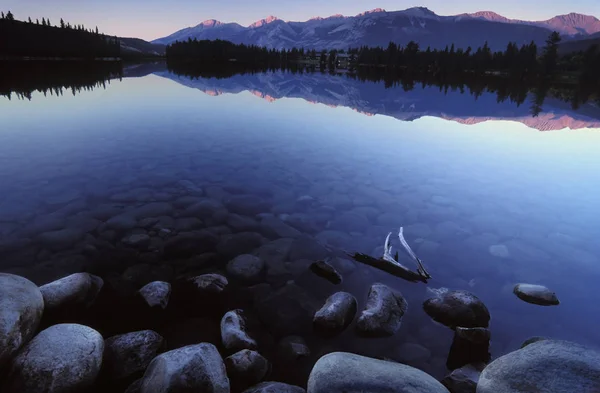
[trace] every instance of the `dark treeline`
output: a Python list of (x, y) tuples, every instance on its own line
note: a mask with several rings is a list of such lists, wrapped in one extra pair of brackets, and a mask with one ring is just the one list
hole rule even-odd
[(72, 25), (61, 20), (57, 26), (53, 25), (48, 19), (20, 21), (15, 19), (14, 15), (10, 11), (6, 14), (0, 13), (0, 57), (10, 57), (77, 58), (91, 59), (96, 58), (120, 58), (120, 43), (118, 38), (99, 33), (98, 28), (89, 29), (82, 25)]
[(530, 113), (536, 117), (542, 110), (544, 102), (547, 97), (557, 98), (570, 104), (573, 109), (577, 109), (586, 102), (595, 101), (600, 105), (600, 87), (585, 82), (556, 84), (546, 80), (529, 81), (492, 74), (463, 73), (445, 74), (435, 74), (413, 70), (377, 67), (358, 67), (348, 72), (344, 72), (331, 68), (324, 68), (317, 65), (308, 65), (293, 63), (277, 67), (269, 66), (260, 67), (256, 66), (251, 68), (235, 66), (215, 67), (200, 67), (196, 64), (188, 62), (168, 62), (168, 68), (170, 72), (195, 79), (200, 78), (228, 78), (237, 74), (250, 74), (279, 71), (298, 75), (320, 73), (355, 79), (364, 82), (384, 83), (385, 88), (401, 88), (405, 91), (410, 91), (414, 89), (437, 87), (443, 95), (451, 91), (459, 91), (464, 94), (469, 94), (476, 100), (484, 94), (495, 94), (497, 102), (511, 102), (519, 106), (526, 104), (530, 105)]
[(273, 50), (256, 46), (238, 45), (225, 41), (190, 40), (182, 42), (177, 42), (167, 47), (166, 55), (169, 62), (193, 62), (201, 64), (219, 64), (235, 62), (245, 66), (262, 67), (288, 67), (291, 63), (304, 62), (316, 64), (322, 68), (354, 68), (368, 66), (375, 66), (398, 69), (446, 75), (464, 73), (474, 73), (483, 74), (496, 73), (522, 79), (554, 79), (558, 76), (581, 75), (592, 84), (600, 84), (600, 50), (594, 46), (584, 53), (575, 53), (560, 58), (558, 51), (558, 45), (562, 38), (555, 31), (548, 38), (544, 47), (540, 48), (533, 42), (520, 47), (514, 43), (509, 43), (505, 51), (492, 52), (487, 43), (476, 49), (469, 48), (463, 49), (450, 45), (443, 50), (431, 49), (422, 50), (415, 41), (403, 46), (390, 42), (387, 48), (377, 47), (369, 47), (351, 48), (346, 51), (331, 50), (323, 51), (296, 49)]
[(33, 92), (37, 91), (47, 95), (77, 94), (82, 91), (87, 91), (100, 87), (105, 88), (111, 79), (121, 79), (123, 74), (122, 65), (118, 62), (55, 62), (51, 61), (17, 62), (8, 61), (2, 63), (2, 71), (0, 75), (0, 96), (4, 96), (10, 99), (15, 96), (19, 99), (31, 100)]

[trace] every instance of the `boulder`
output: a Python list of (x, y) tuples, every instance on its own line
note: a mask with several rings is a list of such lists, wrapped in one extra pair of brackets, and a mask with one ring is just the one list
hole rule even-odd
[(72, 308), (88, 307), (92, 305), (98, 295), (104, 284), (103, 280), (99, 277), (86, 273), (76, 273), (71, 275), (41, 286), (40, 290), (44, 299), (45, 310), (51, 313), (64, 311), (68, 311)]
[(170, 393), (197, 392), (230, 393), (230, 386), (224, 362), (215, 346), (208, 343), (202, 343), (179, 348), (162, 354), (153, 359), (146, 371), (142, 380), (141, 393)]
[(0, 371), (6, 362), (15, 355), (17, 351), (33, 337), (40, 323), (44, 309), (44, 300), (42, 294), (36, 285), (30, 281), (22, 277), (5, 273), (0, 273)]
[(400, 327), (403, 316), (407, 310), (408, 304), (400, 292), (396, 291), (381, 283), (376, 283), (371, 286), (365, 308), (359, 317), (356, 325), (358, 332), (366, 336), (381, 337), (390, 336), (396, 333)]
[(546, 306), (550, 306), (557, 305), (560, 303), (555, 293), (546, 287), (541, 285), (526, 284), (520, 283), (515, 286), (513, 291), (516, 296), (522, 300), (529, 303), (537, 305)]
[(163, 309), (167, 307), (169, 300), (171, 292), (171, 286), (169, 283), (160, 281), (155, 281), (148, 284), (141, 288), (138, 292), (139, 294), (144, 300), (149, 307), (159, 307)]
[(199, 292), (204, 293), (208, 293), (215, 294), (222, 293), (226, 288), (228, 284), (228, 280), (224, 276), (217, 274), (205, 274), (187, 280), (192, 283), (196, 287)]
[(574, 392), (581, 393), (597, 393), (600, 386), (600, 352), (576, 343), (557, 340), (543, 340), (528, 345), (522, 349), (509, 353), (495, 360), (486, 367), (481, 374), (477, 387), (477, 393), (529, 393), (533, 392), (554, 393)]
[(286, 336), (279, 342), (278, 347), (278, 354), (280, 359), (288, 363), (296, 361), (299, 359), (308, 357), (311, 353), (309, 348), (306, 342), (302, 337), (298, 336)]
[(221, 336), (224, 347), (230, 351), (238, 351), (244, 349), (255, 349), (257, 345), (256, 341), (249, 336), (246, 331), (246, 322), (244, 318), (242, 310), (234, 310), (226, 313), (221, 320)]
[(443, 293), (436, 297), (426, 300), (423, 305), (424, 311), (434, 320), (446, 326), (453, 328), (458, 326), (467, 328), (476, 327), (488, 327), (490, 318), (489, 311), (483, 302), (470, 292), (461, 290), (451, 291)]
[(318, 261), (311, 264), (310, 268), (312, 272), (321, 277), (326, 279), (332, 283), (336, 285), (342, 283), (342, 277), (340, 273), (338, 273), (336, 269), (331, 265), (325, 261)]
[(256, 351), (244, 349), (226, 358), (225, 363), (228, 375), (236, 384), (248, 386), (259, 382), (265, 378), (270, 370), (270, 365), (267, 359), (266, 359)]
[(338, 333), (345, 329), (353, 320), (357, 310), (357, 302), (354, 296), (346, 292), (337, 292), (330, 296), (326, 301), (322, 308), (316, 312), (313, 321), (315, 328), (319, 331), (327, 333)]
[(300, 387), (279, 382), (263, 382), (248, 389), (242, 393), (306, 393), (306, 390)]
[(477, 344), (485, 343), (489, 343), (491, 337), (491, 333), (489, 329), (485, 328), (469, 328), (457, 327), (455, 330), (457, 336), (461, 338)]
[(486, 365), (480, 364), (469, 364), (455, 370), (445, 377), (441, 382), (451, 393), (476, 393), (476, 388), (481, 372)]
[(265, 268), (265, 263), (263, 260), (256, 256), (248, 254), (244, 254), (236, 257), (228, 263), (226, 269), (228, 274), (235, 279), (246, 282), (254, 282), (260, 280)]
[(144, 371), (150, 363), (158, 354), (164, 343), (163, 337), (151, 330), (143, 330), (145, 331), (132, 332), (111, 337), (105, 340), (105, 347), (103, 365), (103, 371), (110, 380), (118, 380), (123, 379)]
[(490, 345), (490, 331), (485, 328), (462, 328), (458, 327), (456, 329), (446, 362), (446, 368), (449, 370), (454, 370), (469, 364), (479, 363), (486, 364), (491, 360)]
[(314, 366), (309, 376), (307, 392), (312, 393), (348, 393), (371, 392), (402, 393), (448, 393), (447, 389), (431, 376), (418, 369), (403, 364), (370, 358), (350, 353), (334, 352), (321, 357)]
[(86, 326), (74, 324), (60, 324), (49, 327), (41, 332), (19, 352), (15, 358), (11, 361), (1, 389), (5, 393), (55, 393), (80, 392), (93, 385), (100, 371), (104, 347), (104, 340), (98, 332)]

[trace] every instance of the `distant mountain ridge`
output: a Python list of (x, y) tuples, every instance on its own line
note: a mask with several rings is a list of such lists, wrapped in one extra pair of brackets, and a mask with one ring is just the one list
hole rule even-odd
[(572, 13), (558, 16), (544, 21), (526, 21), (510, 19), (491, 11), (483, 11), (471, 14), (462, 14), (451, 16), (441, 16), (424, 7), (415, 7), (404, 10), (391, 12), (378, 8), (352, 16), (334, 15), (327, 17), (315, 17), (303, 22), (291, 21), (286, 22), (273, 16), (262, 19), (247, 26), (213, 20), (207, 20), (193, 27), (186, 28), (151, 42), (164, 45), (189, 39), (223, 39), (239, 44), (250, 44), (279, 49), (295, 47), (303, 47), (307, 49), (345, 49), (364, 45), (373, 46), (386, 46), (390, 40), (403, 45), (412, 40), (418, 42), (423, 49), (427, 47), (440, 48), (453, 44), (457, 47), (480, 47), (486, 40), (492, 50), (503, 50), (509, 42), (515, 42), (520, 45), (534, 41), (539, 44), (543, 43), (552, 30), (556, 30), (566, 36), (576, 36), (580, 38), (600, 32), (600, 20), (593, 16)]

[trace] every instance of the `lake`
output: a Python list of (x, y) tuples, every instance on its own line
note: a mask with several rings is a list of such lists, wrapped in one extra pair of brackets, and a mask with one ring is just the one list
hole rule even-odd
[[(541, 106), (532, 95), (524, 95), (521, 105), (485, 90), (477, 94), (416, 83), (412, 89), (338, 75), (282, 72), (235, 75), (229, 78), (192, 78), (174, 73), (161, 65), (125, 66), (122, 78), (105, 77), (97, 86), (84, 80), (82, 89), (0, 97), (0, 271), (20, 274), (40, 285), (75, 272), (86, 271), (101, 276), (114, 293), (127, 294), (154, 280), (175, 281), (205, 273), (226, 273), (226, 263), (239, 254), (256, 253), (267, 263), (260, 280), (249, 285), (232, 281), (227, 296), (201, 308), (177, 308), (152, 326), (166, 338), (169, 348), (218, 338), (219, 319), (227, 309), (244, 308), (266, 357), (274, 359), (279, 339), (291, 334), (303, 336), (312, 353), (293, 367), (273, 366), (273, 378), (304, 385), (313, 363), (324, 353), (340, 350), (406, 362), (442, 379), (453, 332), (428, 318), (421, 305), (438, 288), (465, 289), (480, 297), (491, 313), (492, 358), (516, 349), (530, 336), (546, 336), (598, 347), (600, 256), (600, 183), (600, 109), (596, 103), (584, 103), (575, 111), (568, 103), (548, 95)], [(347, 291), (356, 297), (360, 314), (371, 285), (380, 282), (403, 293), (409, 305), (399, 332), (389, 338), (358, 338), (352, 326), (335, 338), (322, 338), (310, 330), (313, 312), (335, 291)], [(394, 250), (401, 250), (396, 234), (401, 225), (407, 240), (433, 277), (428, 283), (412, 283), (341, 256), (343, 251), (382, 256), (385, 237), (391, 231)], [(556, 292), (561, 302), (558, 307), (540, 307), (520, 301), (511, 291), (518, 282), (542, 284)], [(343, 277), (343, 283), (335, 285), (309, 271), (313, 259), (328, 256)], [(97, 321), (104, 336), (128, 330), (111, 319), (127, 318), (117, 304), (104, 304), (106, 314)], [(149, 240), (140, 245), (129, 241), (132, 235), (149, 235)], [(172, 238), (187, 236), (193, 241), (174, 247)], [(401, 254), (401, 262), (413, 268), (413, 261)]]

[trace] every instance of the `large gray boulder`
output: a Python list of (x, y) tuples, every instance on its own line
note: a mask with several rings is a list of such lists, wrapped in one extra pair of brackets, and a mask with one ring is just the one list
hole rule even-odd
[(2, 369), (5, 363), (25, 344), (33, 337), (40, 323), (44, 309), (44, 302), (42, 294), (36, 285), (30, 281), (22, 277), (10, 274), (0, 273), (0, 369)]
[(40, 290), (44, 299), (45, 309), (48, 312), (53, 312), (66, 311), (70, 308), (76, 307), (78, 308), (91, 306), (98, 295), (104, 284), (102, 278), (86, 273), (76, 273), (41, 286)]
[(469, 364), (455, 370), (445, 377), (441, 382), (451, 393), (476, 393), (476, 389), (482, 369), (486, 366), (482, 364)]
[(270, 382), (263, 382), (248, 389), (242, 393), (306, 393), (306, 390), (300, 387), (279, 382), (268, 381)]
[(265, 378), (270, 369), (269, 361), (257, 352), (252, 350), (244, 349), (226, 358), (225, 363), (228, 375), (234, 382), (248, 386), (259, 382)]
[(169, 283), (160, 281), (155, 281), (150, 283), (149, 283), (140, 289), (138, 293), (145, 302), (149, 307), (159, 307), (165, 309), (168, 305), (171, 293), (171, 286)]
[(391, 336), (396, 333), (401, 325), (402, 318), (408, 308), (408, 304), (400, 292), (396, 291), (381, 283), (376, 283), (371, 286), (368, 296), (366, 306), (359, 317), (356, 325), (358, 332), (366, 336), (379, 337)]
[(426, 300), (423, 305), (424, 311), (434, 320), (444, 325), (452, 328), (459, 327), (471, 328), (476, 327), (488, 327), (490, 318), (489, 311), (483, 302), (473, 294), (467, 291), (461, 290), (457, 290), (444, 293), (439, 296)]
[(226, 288), (228, 284), (228, 280), (224, 276), (217, 274), (206, 274), (188, 279), (197, 289), (199, 293), (206, 294), (218, 294), (223, 292)]
[(575, 343), (557, 340), (544, 340), (530, 344), (523, 348), (505, 355), (495, 360), (486, 367), (481, 374), (476, 393), (562, 393), (566, 392), (589, 393), (598, 393), (600, 388), (600, 352)]
[(0, 390), (4, 393), (63, 393), (80, 392), (93, 385), (100, 371), (104, 347), (104, 340), (98, 332), (86, 326), (75, 324), (59, 324), (42, 331), (30, 342), (24, 347), (10, 363), (6, 377)]
[(226, 349), (232, 351), (238, 351), (244, 349), (255, 349), (257, 345), (256, 341), (250, 337), (246, 331), (246, 322), (244, 318), (242, 310), (233, 310), (226, 313), (221, 320), (221, 335), (223, 344)]
[(149, 365), (144, 375), (140, 391), (142, 393), (180, 393), (195, 392), (218, 393), (230, 393), (230, 386), (224, 362), (215, 346), (207, 343), (187, 346), (164, 353), (156, 357)]
[(111, 337), (105, 340), (104, 364), (103, 369), (109, 379), (116, 380), (129, 377), (139, 372), (143, 372), (154, 358), (157, 356), (164, 342), (163, 337), (151, 330), (143, 330), (145, 331), (132, 332)]
[(370, 358), (350, 353), (334, 352), (320, 358), (313, 367), (308, 380), (308, 393), (358, 393), (369, 392), (402, 393), (448, 393), (447, 389), (431, 376), (415, 368), (403, 364)]
[(520, 283), (515, 286), (513, 291), (515, 295), (519, 298), (524, 301), (532, 304), (544, 306), (548, 306), (559, 305), (559, 301), (555, 293), (546, 287), (541, 285), (528, 284)]
[(346, 328), (353, 320), (357, 310), (357, 302), (354, 296), (346, 292), (337, 292), (330, 296), (326, 301), (322, 308), (316, 312), (313, 321), (315, 328), (319, 331), (326, 333), (334, 333), (339, 332)]

